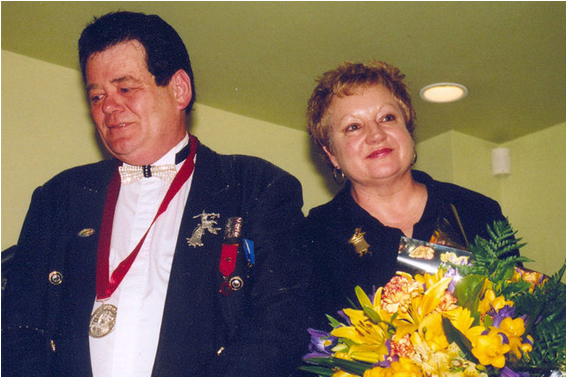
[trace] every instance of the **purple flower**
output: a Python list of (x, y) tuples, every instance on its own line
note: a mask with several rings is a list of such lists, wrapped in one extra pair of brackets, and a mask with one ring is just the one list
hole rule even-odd
[[(399, 356), (395, 355), (388, 358), (385, 358), (372, 366), (375, 367), (379, 367), (386, 368), (391, 366), (391, 362), (398, 361), (399, 361)], [(390, 356), (391, 352), (391, 341), (392, 340), (388, 339), (385, 344), (386, 345), (388, 349), (388, 354), (384, 357), (386, 357)]]
[(451, 277), (452, 279), (448, 287), (448, 290), (452, 293), (454, 293), (456, 285), (462, 277), (459, 274), (458, 270), (454, 268), (450, 267), (446, 272), (444, 277)]
[(341, 311), (337, 311), (337, 313), (342, 319), (346, 321), (346, 322), (350, 327), (351, 323), (350, 318), (345, 314), (343, 310), (339, 310)]
[(305, 360), (310, 358), (323, 357), (329, 357), (333, 355), (331, 350), (336, 344), (337, 338), (329, 334), (329, 333), (311, 328), (309, 328), (308, 332), (311, 336), (311, 342), (309, 346), (309, 353), (302, 358)]
[(501, 377), (529, 377), (529, 374), (523, 373), (519, 372), (521, 373), (516, 372), (509, 368), (510, 367), (505, 366), (505, 367), (501, 369), (499, 373)]
[(502, 321), (507, 317), (514, 318), (515, 314), (515, 308), (511, 306), (507, 305), (495, 313), (493, 309), (491, 312), (494, 313), (493, 323), (493, 326), (499, 328)]

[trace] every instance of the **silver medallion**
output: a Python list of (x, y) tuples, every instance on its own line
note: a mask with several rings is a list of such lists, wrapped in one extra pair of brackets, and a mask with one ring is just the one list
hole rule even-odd
[(105, 336), (114, 330), (116, 322), (117, 311), (117, 307), (111, 304), (102, 304), (99, 308), (95, 310), (91, 316), (89, 328), (89, 335), (96, 338), (100, 338)]

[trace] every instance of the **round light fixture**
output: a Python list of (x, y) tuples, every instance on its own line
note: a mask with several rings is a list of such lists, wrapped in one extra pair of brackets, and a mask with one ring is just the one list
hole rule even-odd
[(454, 83), (438, 83), (429, 85), (421, 89), (420, 93), (420, 97), (425, 100), (429, 102), (440, 103), (447, 103), (457, 101), (465, 97), (468, 93), (468, 89), (464, 86), (460, 84)]

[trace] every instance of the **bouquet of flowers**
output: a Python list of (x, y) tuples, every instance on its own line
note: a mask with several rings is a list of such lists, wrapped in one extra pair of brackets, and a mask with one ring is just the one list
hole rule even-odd
[(330, 332), (308, 329), (311, 336), (310, 353), (303, 358), (309, 364), (301, 369), (323, 376), (547, 376), (558, 373), (565, 374), (566, 321), (565, 286), (561, 281), (566, 265), (551, 277), (517, 267), (529, 259), (509, 253), (520, 248), (508, 222), (495, 222), (492, 228), (488, 227), (491, 240), (478, 238), (471, 247), (471, 260), (459, 265), (451, 262), (441, 263), (436, 273), (411, 274), (400, 272), (370, 297), (357, 286), (356, 293), (360, 307), (340, 310), (341, 321), (327, 315), (332, 328)]

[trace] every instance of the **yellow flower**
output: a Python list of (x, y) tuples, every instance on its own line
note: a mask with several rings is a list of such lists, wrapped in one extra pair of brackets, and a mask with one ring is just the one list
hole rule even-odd
[(520, 318), (514, 319), (508, 317), (501, 321), (500, 330), (507, 336), (509, 340), (509, 344), (514, 355), (519, 359), (523, 356), (521, 351), (527, 352), (531, 352), (532, 346), (528, 343), (522, 345), (522, 337), (525, 331), (525, 327), (524, 320)]
[(363, 311), (350, 309), (343, 309), (344, 313), (351, 319), (351, 326), (347, 326), (335, 328), (331, 333), (333, 336), (345, 338), (349, 339), (358, 344), (381, 344), (385, 342), (389, 336), (387, 331), (387, 327), (384, 323), (374, 324), (367, 318)]
[(490, 305), (495, 298), (495, 294), (493, 290), (489, 289), (485, 291), (483, 299), (480, 301), (478, 311), (479, 309), (480, 313), (485, 314), (492, 309)]
[(503, 344), (503, 338), (498, 328), (492, 328), (488, 335), (480, 335), (473, 346), (472, 352), (482, 365), (491, 365), (497, 368), (503, 368), (505, 364), (505, 354), (510, 351), (510, 346), (507, 344)]
[(444, 329), (442, 323), (442, 317), (440, 313), (433, 313), (423, 319), (419, 326), (419, 331), (423, 336), (426, 343), (431, 346), (434, 351), (442, 350), (448, 347), (448, 342), (446, 338)]
[[(519, 346), (520, 350), (526, 354), (527, 354), (532, 351), (533, 339), (529, 334), (526, 338), (530, 341), (528, 343), (524, 343)], [(529, 356), (528, 357), (529, 359)]]
[[(411, 333), (424, 328), (421, 325), (428, 316), (433, 313), (437, 313), (439, 306), (443, 301), (444, 295), (448, 286), (451, 281), (451, 278), (443, 278), (432, 286), (422, 295), (414, 297), (411, 302), (406, 313), (400, 313), (398, 317), (394, 322), (397, 328), (396, 337), (400, 339), (409, 333)], [(434, 321), (434, 319), (430, 319), (428, 324)]]
[(520, 268), (516, 267), (514, 273), (510, 281), (513, 282), (519, 282), (522, 280), (531, 284), (530, 288), (528, 289), (531, 294), (536, 286), (541, 284), (547, 279), (545, 275), (541, 273), (525, 269)]
[(346, 372), (342, 370), (336, 370), (334, 374), (333, 373), (333, 377), (359, 377), (356, 375), (354, 375)]
[(506, 301), (503, 295), (496, 298), (494, 291), (491, 289), (486, 290), (483, 298), (479, 304), (479, 310), (481, 314), (485, 314), (489, 312), (493, 307), (495, 311), (498, 311), (507, 305), (512, 306), (515, 304), (511, 301)]
[(415, 281), (419, 282), (425, 285), (426, 290), (444, 278), (446, 271), (441, 268), (434, 274), (425, 273), (424, 275), (418, 274), (415, 275)]
[(422, 377), (423, 375), (420, 368), (409, 358), (401, 357), (399, 361), (395, 361), (391, 363), (390, 367), (375, 367), (364, 372), (364, 377)]
[(512, 319), (511, 317), (507, 317), (500, 323), (500, 328), (507, 336), (511, 337), (521, 337), (525, 331), (525, 327), (524, 320), (521, 318)]
[(335, 328), (330, 332), (333, 336), (350, 340), (355, 344), (350, 346), (348, 352), (349, 359), (354, 359), (367, 362), (374, 363), (381, 361), (384, 355), (388, 355), (388, 350), (385, 344), (389, 337), (388, 326), (383, 323), (376, 324), (370, 321), (363, 311), (351, 309), (343, 309), (344, 313), (350, 318), (351, 326), (347, 326)]
[(449, 318), (454, 327), (460, 331), (464, 335), (473, 343), (474, 343), (485, 329), (483, 326), (471, 327), (475, 319), (471, 315), (470, 310), (462, 307), (458, 307), (455, 309), (445, 313), (444, 316)]
[(349, 359), (371, 363), (376, 363), (382, 361), (388, 353), (388, 347), (384, 344), (376, 344), (372, 345), (364, 344), (361, 345), (357, 344), (352, 344), (348, 352)]

